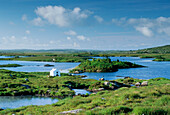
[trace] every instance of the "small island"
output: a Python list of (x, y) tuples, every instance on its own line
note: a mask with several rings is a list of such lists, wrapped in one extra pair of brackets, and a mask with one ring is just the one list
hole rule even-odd
[(44, 67), (53, 67), (55, 65), (45, 64)]
[(19, 67), (23, 65), (18, 64), (3, 64), (5, 65), (0, 65), (0, 67)]
[(127, 68), (131, 68), (144, 67), (144, 66), (129, 62), (123, 62), (118, 60), (116, 61), (111, 61), (111, 59), (109, 58), (105, 58), (107, 59), (93, 59), (90, 61), (91, 60), (87, 60), (78, 65), (77, 67), (69, 71), (72, 73), (76, 73), (91, 72), (115, 72), (119, 70), (117, 69)]

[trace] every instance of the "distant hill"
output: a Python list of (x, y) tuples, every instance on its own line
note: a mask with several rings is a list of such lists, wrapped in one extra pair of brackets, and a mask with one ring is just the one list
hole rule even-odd
[(11, 53), (52, 53), (65, 54), (80, 53), (95, 54), (170, 54), (170, 45), (166, 45), (166, 46), (155, 47), (151, 48), (136, 50), (128, 50), (130, 51), (126, 50), (89, 50), (83, 49), (85, 50), (71, 49), (52, 49), (44, 50), (46, 49), (39, 50), (23, 49), (18, 49), (4, 50), (0, 50), (0, 54)]
[(156, 47), (144, 49), (133, 51), (130, 52), (141, 54), (145, 53), (150, 54), (170, 54), (170, 45), (166, 45), (164, 46)]

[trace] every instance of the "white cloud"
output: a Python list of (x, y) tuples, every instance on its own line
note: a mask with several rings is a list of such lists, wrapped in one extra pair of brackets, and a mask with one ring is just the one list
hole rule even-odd
[(170, 36), (169, 32), (168, 32), (170, 29), (170, 17), (159, 17), (154, 19), (146, 18), (132, 18), (128, 19), (124, 18), (116, 19), (112, 19), (112, 22), (118, 25), (129, 26), (133, 27), (136, 30), (140, 32), (144, 35), (150, 37), (157, 34), (165, 34), (169, 36)]
[(74, 31), (72, 30), (71, 30), (63, 33), (66, 35), (69, 35), (74, 36), (78, 34)]
[(47, 6), (43, 7), (38, 7), (35, 11), (36, 14), (40, 17), (41, 17), (46, 20), (51, 24), (54, 24), (58, 26), (63, 27), (70, 26), (71, 24), (78, 23), (82, 20), (88, 18), (88, 17), (91, 13), (90, 11), (86, 10), (82, 11), (79, 7), (74, 8), (73, 10), (67, 9), (63, 8), (65, 7), (59, 6)]
[(70, 35), (66, 38), (68, 39), (66, 40), (70, 40), (72, 38), (70, 37), (69, 36), (74, 36), (79, 40), (85, 40), (90, 41), (90, 38), (86, 37), (83, 35), (77, 35), (77, 33), (75, 31), (71, 30), (63, 33), (66, 35)]
[(147, 27), (136, 27), (136, 30), (140, 32), (144, 35), (148, 37), (149, 37), (153, 36), (153, 34), (151, 30)]
[(28, 20), (27, 19), (27, 16), (28, 15), (24, 14), (21, 19), (24, 21)]
[(94, 17), (99, 23), (103, 22), (103, 18), (99, 16), (95, 15)]
[(15, 36), (11, 36), (9, 39), (12, 41), (15, 41), (16, 39), (16, 37)]
[(30, 31), (28, 30), (25, 31), (26, 34), (30, 34)]
[(40, 17), (36, 17), (38, 18), (35, 18), (32, 22), (34, 25), (39, 26), (43, 25), (44, 24), (41, 18)]
[(81, 35), (80, 35), (76, 37), (80, 40), (85, 40), (87, 38), (85, 36)]
[(159, 34), (160, 33), (164, 33), (170, 36), (170, 27), (166, 27), (168, 28), (162, 28), (158, 29)]
[(73, 45), (73, 47), (78, 48), (80, 48), (80, 45), (78, 43), (74, 42)]
[(67, 37), (67, 40), (71, 40), (71, 37)]
[(28, 39), (27, 36), (25, 36), (21, 39), (26, 40)]
[(16, 38), (14, 35), (12, 36), (2, 37), (3, 42), (6, 43), (15, 43), (17, 39)]

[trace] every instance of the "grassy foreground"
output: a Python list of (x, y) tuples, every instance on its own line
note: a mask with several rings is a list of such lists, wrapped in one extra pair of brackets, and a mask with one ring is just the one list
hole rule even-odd
[[(82, 79), (82, 77), (80, 76), (70, 76), (67, 74), (62, 73), (61, 76), (62, 77), (51, 77), (49, 76), (49, 72), (17, 72), (6, 70), (0, 69), (0, 96), (11, 96), (30, 95), (46, 96), (62, 98), (68, 97), (71, 97), (75, 95), (75, 92), (71, 89), (86, 89), (90, 91), (96, 90), (100, 88), (111, 89), (116, 89), (120, 87), (128, 87), (128, 86), (123, 84), (123, 83), (113, 82), (113, 84), (109, 86), (104, 84), (104, 81), (100, 81), (91, 79)], [(119, 87), (115, 85), (119, 83)]]
[[(28, 114), (45, 115), (49, 114), (51, 115), (55, 114), (59, 114), (64, 111), (66, 111), (78, 109), (82, 109), (82, 110), (79, 114), (93, 115), (97, 114), (104, 115), (118, 114), (125, 115), (132, 115), (130, 114), (140, 115), (144, 114), (145, 115), (166, 115), (170, 114), (170, 81), (169, 79), (161, 78), (154, 78), (156, 79), (152, 79), (148, 80), (148, 86), (140, 87), (135, 87), (135, 86), (128, 88), (124, 87), (117, 90), (108, 90), (97, 92), (97, 94), (91, 94), (90, 96), (86, 97), (79, 96), (73, 97), (69, 97), (51, 105), (39, 106), (30, 106), (22, 107), (15, 109), (8, 109), (0, 111), (0, 114), (10, 114), (8, 115), (15, 114)], [(133, 80), (132, 84), (136, 82), (137, 81), (141, 81), (138, 79), (133, 79)], [(126, 83), (132, 82), (132, 78), (129, 78), (131, 79), (125, 81), (127, 82)], [(116, 81), (119, 81), (124, 82), (125, 80), (121, 79), (120, 79)]]

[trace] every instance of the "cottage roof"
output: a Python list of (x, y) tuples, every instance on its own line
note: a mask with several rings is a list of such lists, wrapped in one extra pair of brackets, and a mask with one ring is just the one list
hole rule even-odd
[(54, 68), (50, 71), (58, 71), (56, 70), (58, 69)]

